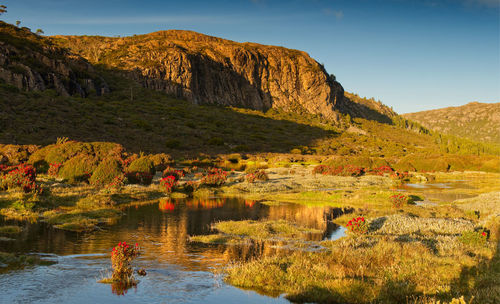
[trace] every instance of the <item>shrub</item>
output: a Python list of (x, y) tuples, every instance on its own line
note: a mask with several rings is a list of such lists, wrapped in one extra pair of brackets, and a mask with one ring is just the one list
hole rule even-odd
[(346, 225), (348, 229), (352, 232), (356, 234), (365, 234), (368, 230), (368, 225), (367, 225), (364, 217), (358, 217), (356, 218), (352, 218)]
[(364, 168), (351, 165), (339, 166), (335, 167), (333, 166), (321, 165), (317, 165), (313, 170), (313, 174), (333, 175), (346, 176), (360, 176), (364, 174), (365, 172)]
[(155, 171), (155, 166), (153, 161), (148, 157), (140, 157), (140, 158), (133, 160), (130, 164), (127, 169), (127, 172), (145, 172), (154, 175)]
[(374, 168), (367, 172), (368, 174), (379, 175), (381, 176), (385, 174), (391, 174), (395, 171), (389, 166), (380, 166), (382, 167), (378, 167)]
[(3, 174), (0, 177), (0, 189), (13, 189), (18, 188), (22, 189), (25, 193), (32, 192), (36, 192), (41, 190), (36, 184), (36, 171), (33, 166), (24, 164), (19, 164), (21, 165), (6, 167), (8, 166), (1, 166), (0, 171)]
[(124, 185), (126, 181), (126, 178), (124, 174), (120, 174), (113, 179), (113, 181), (105, 186), (106, 189), (111, 190), (117, 191), (121, 189)]
[(50, 176), (57, 176), (62, 165), (61, 163), (51, 163), (47, 172)]
[(96, 159), (99, 161), (109, 158), (115, 158), (120, 159), (124, 150), (122, 146), (116, 143), (102, 142), (94, 142), (88, 143), (73, 141), (66, 141), (62, 140), (57, 143), (47, 146), (34, 152), (30, 157), (28, 163), (42, 167), (46, 166), (51, 163), (63, 163), (72, 158), (78, 155), (86, 155)]
[(119, 161), (115, 158), (108, 158), (101, 162), (94, 171), (92, 175), (89, 180), (90, 184), (95, 186), (102, 187), (112, 182), (118, 176), (122, 174), (121, 165)]
[(173, 161), (169, 154), (159, 153), (161, 154), (155, 154), (149, 157), (153, 163), (155, 168), (155, 171), (161, 171), (165, 170), (168, 166), (169, 165), (173, 163)]
[(191, 193), (198, 189), (199, 185), (200, 184), (194, 181), (189, 181), (184, 184), (184, 191), (190, 193)]
[(461, 242), (467, 245), (476, 246), (485, 246), (487, 243), (488, 234), (487, 233), (484, 229), (480, 230), (474, 231), (469, 231), (463, 232), (459, 239)]
[(209, 186), (214, 187), (222, 186), (226, 181), (228, 173), (227, 171), (222, 171), (224, 170), (216, 168), (212, 168), (207, 171), (207, 173), (201, 178), (200, 183), (201, 185), (205, 185)]
[(177, 184), (177, 180), (176, 177), (172, 176), (165, 176), (167, 177), (163, 177), (160, 181), (160, 189), (167, 193), (171, 193), (174, 189)]
[(163, 171), (162, 175), (163, 177), (172, 176), (174, 177), (176, 181), (185, 176), (185, 174), (184, 170), (177, 170), (170, 167), (168, 167)]
[(97, 166), (97, 160), (86, 155), (78, 155), (65, 162), (61, 169), (58, 171), (58, 176), (66, 180), (71, 183), (86, 181), (90, 178), (93, 172)]
[(113, 271), (112, 280), (115, 281), (130, 281), (133, 274), (133, 271), (131, 267), (131, 261), (139, 255), (140, 251), (139, 247), (137, 243), (133, 246), (128, 245), (126, 242), (121, 242), (112, 249), (111, 258)]
[(263, 181), (267, 181), (269, 178), (267, 174), (264, 170), (259, 170), (252, 173), (246, 175), (246, 180), (250, 183), (252, 183), (256, 181), (257, 180)]
[(133, 161), (132, 161), (127, 169), (126, 175), (129, 183), (136, 183), (145, 185), (149, 185), (151, 183), (153, 176), (155, 172), (155, 167), (153, 161), (147, 157), (141, 157)]
[(395, 171), (389, 176), (393, 179), (397, 179), (403, 181), (409, 180), (409, 178), (410, 176), (408, 172), (401, 172)]
[(400, 208), (404, 205), (408, 203), (408, 196), (404, 195), (405, 194), (397, 193), (399, 194), (392, 195), (390, 198), (390, 200), (393, 206), (393, 208)]

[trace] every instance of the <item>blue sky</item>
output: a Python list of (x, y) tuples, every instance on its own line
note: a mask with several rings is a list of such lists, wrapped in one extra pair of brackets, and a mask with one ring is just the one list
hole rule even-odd
[(380, 100), (400, 113), (460, 105), (473, 101), (496, 102), (500, 101), (500, 35), (499, 30), (500, 0), (294, 0), (290, 1), (254, 0), (173, 1), (147, 0), (138, 1), (118, 0), (84, 1), (62, 0), (0, 0), (0, 4), (6, 5), (8, 12), (0, 18), (11, 23), (20, 20), (24, 26), (43, 29), (46, 35), (63, 34), (121, 36), (171, 29), (185, 29), (242, 42), (248, 41), (266, 44), (279, 45), (306, 51), (319, 62), (324, 64), (328, 72), (336, 75), (345, 90)]

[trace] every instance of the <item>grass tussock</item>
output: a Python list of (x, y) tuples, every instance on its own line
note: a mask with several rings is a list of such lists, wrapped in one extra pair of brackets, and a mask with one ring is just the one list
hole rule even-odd
[(271, 221), (273, 220), (260, 221), (246, 220), (244, 221), (224, 221), (213, 224), (213, 228), (219, 231), (219, 234), (215, 234), (200, 236), (194, 236), (190, 238), (191, 241), (216, 244), (237, 244), (254, 240), (260, 241), (265, 240), (289, 239), (293, 240), (300, 239), (307, 239), (307, 236), (311, 234), (319, 234), (323, 232), (316, 229), (302, 227), (284, 220)]

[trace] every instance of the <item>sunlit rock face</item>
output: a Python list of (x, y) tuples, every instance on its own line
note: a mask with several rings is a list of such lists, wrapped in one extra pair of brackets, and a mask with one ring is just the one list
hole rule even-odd
[(249, 108), (257, 110), (279, 109), (290, 112), (317, 114), (329, 119), (337, 119), (338, 115), (335, 109), (343, 100), (344, 92), (342, 87), (333, 76), (328, 75), (323, 67), (305, 52), (274, 46), (261, 45), (253, 43), (239, 43), (188, 31), (170, 30), (144, 35), (123, 38), (60, 36), (52, 38), (58, 43), (71, 49), (93, 63), (100, 63), (123, 72), (146, 87), (165, 92), (179, 98), (183, 98), (197, 104), (211, 104)]

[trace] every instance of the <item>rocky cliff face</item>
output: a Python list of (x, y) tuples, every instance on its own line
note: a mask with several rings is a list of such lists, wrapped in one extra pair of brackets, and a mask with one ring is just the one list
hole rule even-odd
[(17, 28), (9, 24), (0, 21), (0, 79), (9, 84), (27, 91), (43, 91), (47, 89), (53, 89), (59, 94), (65, 96), (76, 95), (84, 97), (91, 93), (99, 95), (106, 93), (109, 89), (103, 79), (96, 74), (91, 64), (78, 56), (72, 55), (67, 51), (55, 46), (48, 39), (32, 34), (28, 28)]
[(269, 46), (250, 43), (239, 43), (188, 31), (163, 31), (145, 35), (121, 38), (66, 36), (51, 37), (53, 41), (72, 50), (93, 63), (103, 64), (110, 68), (117, 69), (140, 83), (145, 87), (163, 91), (176, 97), (183, 98), (198, 104), (211, 104), (241, 107), (262, 110), (273, 108), (289, 111), (316, 114), (335, 120), (338, 114), (335, 109), (343, 100), (344, 92), (342, 87), (332, 76), (328, 75), (323, 67), (304, 52), (273, 46)]

